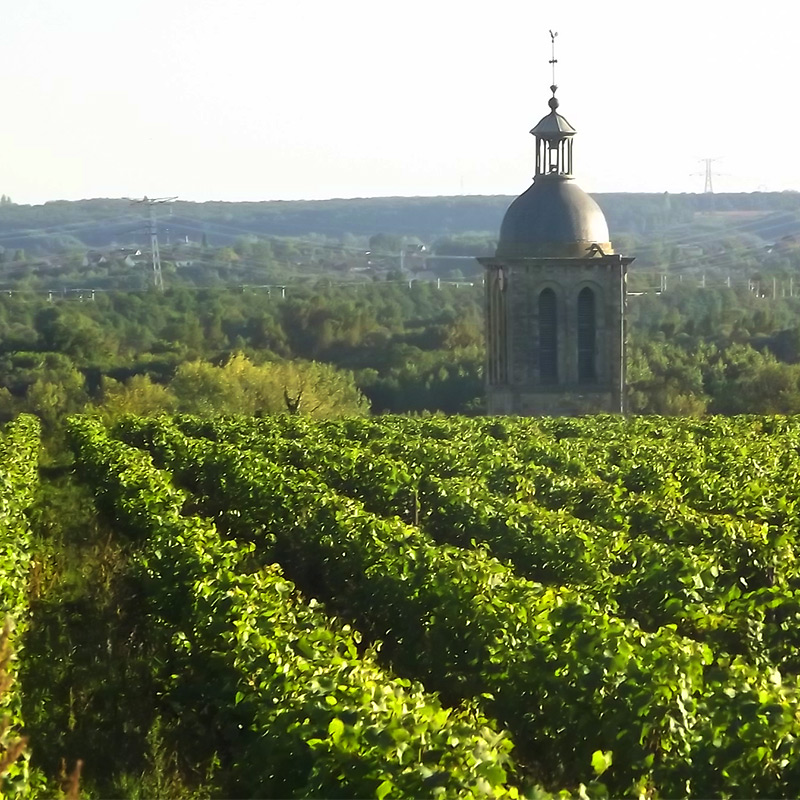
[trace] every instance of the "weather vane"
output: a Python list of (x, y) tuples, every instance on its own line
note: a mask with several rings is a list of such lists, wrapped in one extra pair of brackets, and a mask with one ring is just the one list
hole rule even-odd
[(555, 40), (559, 33), (550, 30), (551, 44), (551, 59), (549, 62), (552, 67), (552, 83), (551, 90), (555, 93), (557, 86), (556, 87), (555, 73), (557, 61), (555, 54)]

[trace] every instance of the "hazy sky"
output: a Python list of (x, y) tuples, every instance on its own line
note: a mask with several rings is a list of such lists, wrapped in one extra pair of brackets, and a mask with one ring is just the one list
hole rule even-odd
[(4, 0), (1, 53), (4, 122), (0, 127), (0, 191), (25, 204), (63, 198), (179, 195), (183, 199), (257, 200), (399, 195), (517, 194), (531, 182), (534, 151), (529, 129), (549, 110), (549, 28), (559, 31), (557, 46), (560, 110), (576, 128), (575, 169), (580, 184), (589, 191), (702, 191), (702, 157), (716, 157), (715, 191), (800, 189), (800, 103), (798, 99), (800, 4), (796, 0), (628, 2), (621, 0), (562, 0), (550, 3), (513, 0)]

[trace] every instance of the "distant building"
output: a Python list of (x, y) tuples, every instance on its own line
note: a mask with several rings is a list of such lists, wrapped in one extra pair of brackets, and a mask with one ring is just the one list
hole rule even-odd
[(485, 269), (487, 358), (486, 371), (488, 413), (499, 415), (569, 415), (624, 412), (625, 384), (625, 316), (627, 267), (633, 261), (613, 252), (605, 216), (595, 201), (575, 184), (572, 173), (574, 128), (557, 111), (556, 86), (551, 86), (550, 111), (531, 131), (536, 141), (536, 170), (533, 184), (510, 205), (503, 220), (495, 256), (478, 259)]

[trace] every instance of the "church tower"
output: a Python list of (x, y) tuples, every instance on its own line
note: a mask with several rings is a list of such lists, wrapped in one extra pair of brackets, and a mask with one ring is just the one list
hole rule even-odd
[(485, 269), (485, 308), (487, 347), (486, 380), (488, 414), (534, 416), (625, 412), (625, 318), (627, 266), (634, 260), (613, 252), (605, 218), (597, 203), (576, 184), (573, 175), (573, 144), (576, 131), (559, 112), (555, 81), (549, 101), (550, 112), (531, 131), (536, 143), (535, 177), (531, 186), (510, 205), (503, 220), (495, 256), (479, 259)]

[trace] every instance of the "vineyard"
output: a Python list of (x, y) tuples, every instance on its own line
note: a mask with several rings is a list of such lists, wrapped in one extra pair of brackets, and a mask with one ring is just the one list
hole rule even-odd
[[(551, 419), (386, 417), (317, 421), (295, 416), (258, 418), (127, 418), (113, 428), (82, 415), (69, 420), (68, 441), (74, 460), (67, 477), (108, 526), (115, 584), (124, 588), (126, 611), (110, 610), (102, 647), (116, 653), (112, 628), (123, 628), (128, 657), (107, 707), (155, 708), (176, 747), (174, 764), (207, 767), (209, 797), (542, 798), (562, 792), (586, 797), (797, 796), (800, 791), (800, 716), (797, 705), (800, 664), (800, 566), (798, 559), (800, 420), (780, 417)], [(37, 758), (36, 733), (91, 765), (92, 737), (142, 744), (134, 721), (73, 737), (47, 729), (44, 689), (26, 690), (39, 668), (55, 670), (47, 649), (64, 636), (61, 623), (43, 638), (24, 586), (39, 561), (25, 510), (35, 504), (37, 425), (21, 416), (3, 436), (1, 594), (17, 626), (11, 636), (21, 676), (2, 697), (14, 731), (27, 728), (31, 745), (3, 778), (7, 795), (34, 793), (48, 758)], [(81, 704), (79, 651), (71, 643), (70, 711), (55, 719), (77, 730), (96, 697)]]

